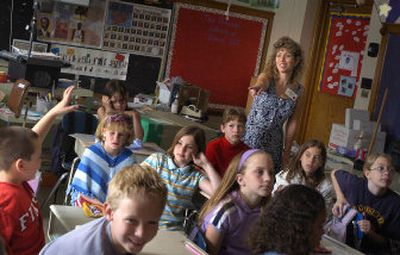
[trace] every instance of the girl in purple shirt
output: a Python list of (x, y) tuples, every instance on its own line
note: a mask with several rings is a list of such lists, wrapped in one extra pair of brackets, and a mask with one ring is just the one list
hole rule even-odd
[(250, 254), (251, 252), (248, 247), (246, 237), (251, 226), (258, 218), (260, 213), (260, 209), (271, 195), (272, 188), (274, 181), (274, 167), (272, 159), (269, 154), (261, 150), (256, 150), (252, 149), (244, 152), (236, 156), (229, 165), (227, 170), (219, 187), (212, 197), (206, 202), (199, 215), (199, 222), (201, 225), (201, 230), (205, 237), (209, 254)]

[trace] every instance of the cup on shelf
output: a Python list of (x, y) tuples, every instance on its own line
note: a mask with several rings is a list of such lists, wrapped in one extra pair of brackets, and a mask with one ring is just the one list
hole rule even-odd
[(51, 101), (41, 98), (37, 98), (36, 101), (36, 112), (45, 113), (47, 113), (51, 108), (55, 106), (56, 102)]

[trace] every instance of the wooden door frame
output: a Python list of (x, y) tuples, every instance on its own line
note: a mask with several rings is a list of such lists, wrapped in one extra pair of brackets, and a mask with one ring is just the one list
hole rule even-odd
[(306, 71), (305, 73), (304, 84), (307, 84), (300, 107), (303, 109), (300, 115), (300, 122), (298, 132), (296, 135), (296, 139), (301, 144), (305, 142), (305, 139), (310, 116), (311, 103), (313, 98), (316, 93), (319, 93), (318, 86), (314, 86), (320, 78), (321, 70), (322, 72), (325, 51), (326, 37), (328, 32), (329, 24), (328, 20), (330, 19), (329, 12), (331, 7), (336, 6), (342, 6), (347, 10), (343, 13), (361, 13), (370, 14), (373, 6), (373, 0), (367, 0), (364, 6), (355, 6), (355, 0), (323, 0), (320, 4), (317, 13), (317, 18), (315, 21), (313, 31), (313, 36), (311, 42), (311, 50), (307, 57)]
[(372, 85), (371, 97), (369, 102), (368, 109), (370, 115), (370, 119), (374, 118), (373, 117), (376, 106), (379, 93), (381, 85), (381, 81), (383, 69), (387, 48), (390, 33), (391, 34), (396, 35), (400, 35), (400, 24), (383, 24), (380, 30), (380, 34), (382, 35), (378, 56), (374, 77)]

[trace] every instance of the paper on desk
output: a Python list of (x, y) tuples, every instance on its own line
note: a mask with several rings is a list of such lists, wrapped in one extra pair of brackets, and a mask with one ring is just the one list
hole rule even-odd
[(135, 154), (144, 155), (146, 156), (151, 155), (151, 154), (156, 152), (165, 153), (165, 151), (157, 145), (153, 143), (144, 143), (140, 149), (136, 149), (132, 150)]
[(85, 143), (94, 143), (95, 141), (95, 135), (91, 134), (75, 133), (74, 134), (70, 134), (70, 136)]

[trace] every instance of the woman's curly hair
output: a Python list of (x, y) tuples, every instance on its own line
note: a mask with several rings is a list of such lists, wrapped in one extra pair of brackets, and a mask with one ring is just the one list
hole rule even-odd
[(268, 80), (277, 80), (280, 76), (278, 70), (276, 66), (276, 56), (280, 49), (286, 49), (294, 58), (297, 63), (294, 68), (291, 76), (289, 82), (292, 83), (298, 79), (302, 71), (304, 64), (303, 52), (299, 44), (289, 37), (285, 36), (278, 39), (273, 45), (273, 49), (272, 53), (269, 57), (266, 64), (263, 72), (267, 74)]
[(325, 203), (321, 194), (314, 189), (303, 185), (295, 184), (286, 186), (281, 192), (277, 192), (273, 198), (262, 212), (259, 221), (252, 230), (249, 237), (250, 246), (253, 254), (259, 254), (270, 251), (274, 251), (288, 255), (297, 254), (310, 254), (314, 248), (310, 242), (310, 236), (313, 230), (313, 226), (316, 220), (321, 214), (325, 212)]

